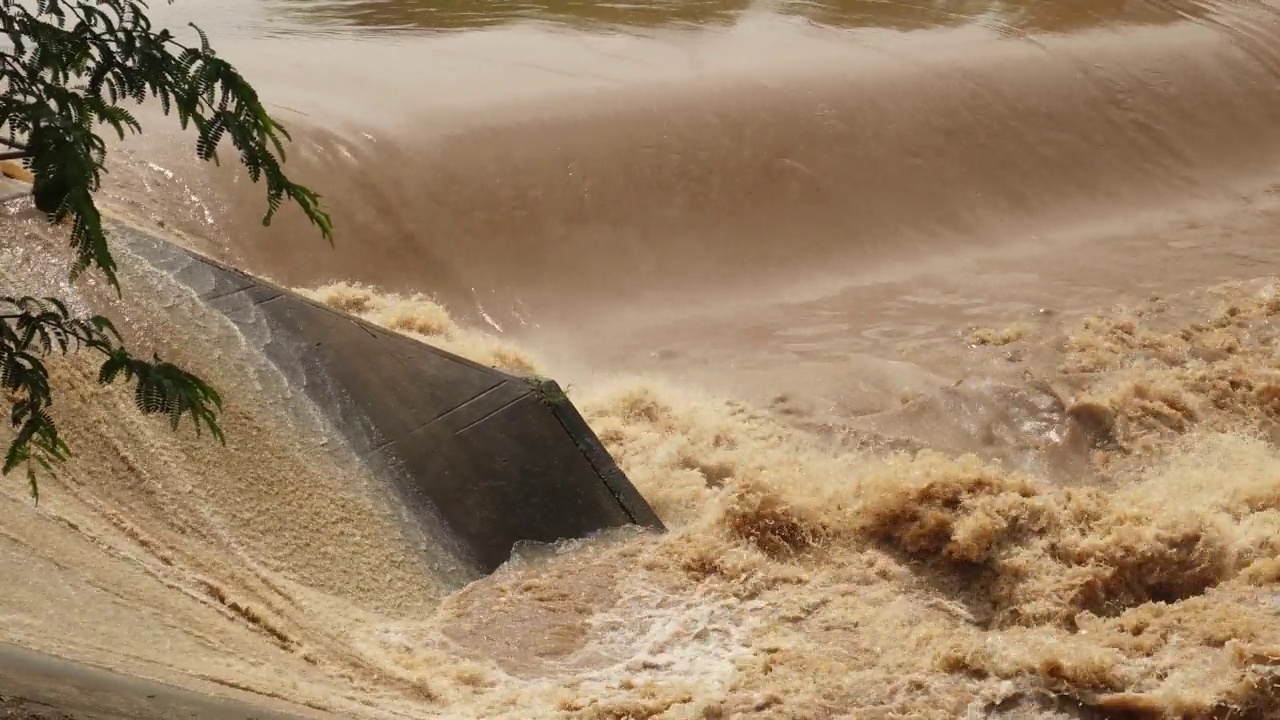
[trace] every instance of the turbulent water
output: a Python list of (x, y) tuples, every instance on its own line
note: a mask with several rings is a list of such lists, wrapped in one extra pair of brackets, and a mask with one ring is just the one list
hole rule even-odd
[(118, 149), (104, 202), (115, 212), (341, 309), (508, 371), (555, 376), (671, 531), (659, 536), (629, 530), (517, 553), (498, 573), (458, 590), (431, 581), (394, 505), (308, 402), (220, 316), (126, 254), (123, 301), (89, 283), (66, 287), (62, 237), (13, 202), (0, 220), (5, 287), (63, 294), (119, 317), (135, 342), (205, 373), (228, 398), (227, 449), (137, 416), (126, 391), (97, 386), (91, 366), (57, 362), (58, 414), (77, 456), (34, 506), (16, 477), (0, 487), (0, 639), (212, 692), (244, 691), (343, 717), (539, 718), (1274, 717), (1280, 712), (1280, 280), (1271, 277), (1280, 258), (1280, 19), (1268, 2), (940, 2), (694, 0), (638, 3), (187, 0), (156, 11), (169, 24), (196, 19), (295, 132), (287, 169), (325, 195), (338, 232), (332, 249), (295, 213), (264, 229), (262, 187), (190, 161), (190, 139), (153, 130)]

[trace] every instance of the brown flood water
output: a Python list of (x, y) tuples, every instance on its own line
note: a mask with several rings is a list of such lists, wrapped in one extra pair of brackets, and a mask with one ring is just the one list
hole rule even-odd
[[(0, 494), (14, 520), (0, 526), (0, 573), (23, 580), (0, 592), (5, 640), (179, 684), (216, 683), (352, 717), (538, 718), (1275, 717), (1280, 563), (1280, 366), (1275, 363), (1280, 168), (1280, 18), (1268, 2), (585, 2), (355, 2), (187, 0), (156, 11), (168, 25), (195, 19), (295, 131), (288, 168), (326, 197), (338, 229), (333, 249), (293, 214), (263, 229), (261, 191), (229, 171), (194, 167), (186, 140), (156, 132), (126, 144), (107, 196), (118, 211), (165, 226), (184, 242), (374, 320), (502, 368), (556, 376), (672, 531), (661, 539), (625, 533), (521, 554), (495, 576), (462, 588), (440, 586), (351, 457), (326, 444), (322, 412), (300, 405), (271, 369), (218, 320), (131, 264), (125, 302), (112, 305), (140, 339), (203, 370), (225, 388), (242, 431), (225, 452), (128, 417), (128, 397), (98, 389), (74, 362), (58, 369), (70, 406), (84, 411), (66, 430), (85, 455), (34, 511), (16, 484)], [(12, 283), (58, 286), (53, 237), (16, 210), (5, 226), (5, 274)]]

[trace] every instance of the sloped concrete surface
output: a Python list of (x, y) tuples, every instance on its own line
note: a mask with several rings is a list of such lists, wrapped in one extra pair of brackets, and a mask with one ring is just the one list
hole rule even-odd
[(253, 694), (222, 688), (222, 692), (236, 695), (239, 699), (203, 694), (55, 657), (17, 646), (0, 643), (0, 718), (23, 720), (338, 720), (334, 715)]
[(489, 573), (507, 560), (517, 541), (552, 542), (630, 524), (661, 528), (660, 520), (618, 468), (575, 409), (553, 382), (542, 385), (503, 373), (347, 315), (125, 225), (112, 224), (113, 237), (127, 249), (191, 289), (205, 303), (220, 311), (322, 410), (352, 448), (388, 481), (423, 533), (450, 556), (449, 566), (464, 568), (463, 579)]

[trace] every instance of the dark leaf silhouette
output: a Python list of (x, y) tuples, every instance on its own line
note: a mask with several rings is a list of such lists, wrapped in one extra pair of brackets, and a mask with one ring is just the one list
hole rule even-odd
[[(218, 163), (218, 147), (228, 139), (252, 181), (266, 184), (266, 226), (286, 200), (296, 203), (330, 243), (333, 227), (315, 192), (290, 180), (281, 169), (288, 132), (268, 115), (251, 85), (213, 50), (204, 31), (192, 24), (197, 44), (186, 45), (167, 29), (154, 30), (142, 0), (0, 0), (0, 140), (28, 151), (24, 162), (33, 175), (32, 195), (37, 208), (53, 222), (67, 225), (74, 254), (70, 279), (92, 270), (100, 271), (119, 294), (120, 288), (102, 217), (95, 203), (108, 148), (97, 130), (104, 125), (120, 139), (143, 130), (136, 116), (120, 103), (155, 99), (166, 116), (176, 113), (180, 126), (197, 128), (196, 157)], [(106, 385), (121, 379), (133, 383), (135, 402), (141, 413), (166, 415), (174, 429), (188, 416), (199, 434), (207, 429), (220, 442), (224, 438), (217, 420), (223, 399), (200, 378), (156, 357), (149, 361), (132, 356), (106, 317), (76, 317), (56, 298), (0, 297), (0, 386), (8, 394), (15, 436), (4, 457), (4, 474), (25, 465), (33, 495), (37, 494), (36, 467), (47, 471), (70, 455), (50, 411), (53, 401), (43, 357), (89, 349), (105, 356), (97, 378)]]
[[(207, 429), (220, 443), (225, 439), (216, 418), (222, 407), (222, 397), (201, 379), (155, 356), (151, 362), (134, 357), (121, 344), (113, 326), (105, 317), (77, 318), (56, 298), (44, 298), (0, 296), (0, 385), (12, 399), (10, 422), (17, 432), (6, 453), (3, 472), (7, 474), (20, 465), (34, 463), (46, 469), (69, 456), (69, 449), (59, 436), (57, 425), (48, 411), (53, 402), (46, 368), (39, 358), (57, 352), (62, 354), (88, 349), (105, 355), (98, 375), (99, 383), (110, 384), (121, 378), (134, 383), (136, 405), (143, 414), (165, 414), (175, 429), (183, 417), (191, 417), (198, 434)], [(34, 482), (33, 468), (29, 467), (29, 478)]]

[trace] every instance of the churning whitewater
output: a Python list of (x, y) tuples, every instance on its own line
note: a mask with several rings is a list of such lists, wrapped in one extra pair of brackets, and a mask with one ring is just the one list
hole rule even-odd
[(1280, 27), (1269, 3), (988, 3), (730, 2), (505, 4), (222, 0), (157, 9), (170, 25), (194, 17), (275, 106), (294, 134), (286, 170), (321, 193), (334, 213), (337, 246), (330, 249), (296, 213), (264, 229), (262, 191), (232, 169), (197, 166), (187, 137), (166, 135), (160, 120), (116, 151), (103, 203), (115, 217), (280, 283), (329, 306), (512, 374), (554, 376), (669, 531), (629, 529), (518, 550), (494, 575), (457, 587), (439, 581), (402, 511), (314, 404), (224, 317), (138, 257), (121, 254), (122, 299), (90, 280), (66, 284), (66, 239), (22, 200), (2, 206), (0, 268), (6, 293), (55, 294), (115, 318), (132, 343), (203, 374), (226, 398), (227, 447), (136, 414), (125, 388), (102, 387), (81, 358), (52, 363), (59, 422), (76, 455), (33, 503), (17, 478), (0, 485), (0, 640), (204, 692), (247, 694), (278, 710), (348, 718), (1271, 718), (1280, 713), (1280, 195)]

